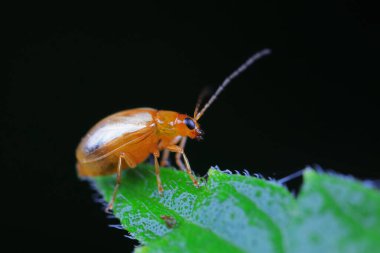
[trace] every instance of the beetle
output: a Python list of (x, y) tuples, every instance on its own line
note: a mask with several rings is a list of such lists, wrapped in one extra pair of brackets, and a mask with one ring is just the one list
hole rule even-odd
[[(210, 106), (229, 83), (257, 60), (271, 53), (270, 49), (264, 49), (253, 55), (237, 69), (225, 79), (201, 110), (199, 110), (202, 99), (205, 94), (201, 94), (196, 105), (193, 117), (173, 111), (162, 110), (158, 110), (150, 108), (141, 108), (125, 110), (111, 115), (98, 122), (82, 139), (76, 150), (77, 166), (77, 172), (80, 177), (93, 177), (117, 173), (116, 182), (111, 200), (106, 210), (112, 210), (121, 179), (121, 173), (123, 169), (134, 168), (140, 163), (147, 159), (153, 153), (158, 191), (161, 195), (164, 191), (160, 177), (160, 165), (163, 166), (167, 164), (169, 152), (176, 152), (176, 162), (179, 168), (186, 171), (195, 186), (198, 188), (199, 184), (192, 172), (188, 159), (184, 151), (187, 138), (202, 140), (203, 133), (198, 122), (201, 117)], [(159, 164), (160, 151), (164, 151)], [(184, 161), (184, 165), (181, 159), (181, 155)]]

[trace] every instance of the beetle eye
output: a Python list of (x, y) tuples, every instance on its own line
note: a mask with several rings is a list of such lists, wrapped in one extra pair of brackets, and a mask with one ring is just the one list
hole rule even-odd
[(195, 129), (195, 124), (193, 120), (189, 118), (185, 118), (184, 121), (185, 125), (189, 128), (188, 129), (192, 130)]

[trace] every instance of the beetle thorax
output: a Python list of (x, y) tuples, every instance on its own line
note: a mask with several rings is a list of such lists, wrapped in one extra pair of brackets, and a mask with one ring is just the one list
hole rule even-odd
[(155, 119), (157, 127), (158, 133), (159, 135), (170, 136), (175, 136), (179, 135), (176, 125), (178, 122), (178, 117), (179, 113), (172, 111), (165, 111), (161, 110), (157, 112), (156, 119)]

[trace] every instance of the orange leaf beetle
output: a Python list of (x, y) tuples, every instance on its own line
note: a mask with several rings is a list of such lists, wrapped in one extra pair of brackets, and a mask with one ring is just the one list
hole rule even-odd
[[(153, 154), (155, 166), (155, 170), (158, 188), (158, 192), (162, 195), (163, 191), (160, 176), (160, 171), (159, 167), (166, 165), (170, 152), (176, 152), (176, 162), (179, 168), (186, 171), (195, 186), (199, 186), (198, 182), (194, 176), (191, 169), (190, 164), (184, 152), (185, 143), (188, 138), (201, 140), (203, 133), (198, 122), (200, 118), (223, 90), (230, 82), (257, 60), (271, 53), (269, 49), (265, 49), (260, 51), (252, 56), (229, 76), (222, 83), (201, 110), (199, 109), (203, 95), (201, 95), (198, 100), (193, 117), (173, 111), (159, 110), (148, 108), (141, 108), (126, 110), (116, 113), (105, 118), (96, 124), (85, 136), (81, 141), (76, 149), (77, 167), (78, 175), (82, 177), (92, 177), (117, 173), (117, 177), (112, 198), (108, 205), (107, 210), (112, 209), (121, 180), (121, 170), (128, 168), (133, 168), (148, 158), (150, 154)], [(160, 151), (164, 151), (159, 165), (158, 159), (160, 155)], [(185, 163), (181, 162), (181, 155)]]

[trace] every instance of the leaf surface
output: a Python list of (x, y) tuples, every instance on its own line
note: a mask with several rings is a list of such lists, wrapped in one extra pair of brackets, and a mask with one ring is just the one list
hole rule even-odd
[[(304, 184), (297, 199), (283, 186), (275, 182), (248, 176), (227, 174), (215, 169), (209, 169), (207, 181), (203, 179), (201, 188), (195, 188), (185, 172), (169, 168), (161, 168), (161, 177), (165, 191), (163, 196), (159, 196), (153, 166), (142, 164), (135, 169), (124, 172), (114, 208), (114, 213), (124, 228), (144, 245), (135, 251), (140, 252), (267, 252), (376, 252), (380, 247), (380, 195), (378, 191), (370, 188), (351, 178), (336, 175), (320, 174), (308, 169), (304, 174)], [(102, 176), (94, 179), (95, 185), (108, 202), (111, 197), (115, 182), (115, 176)]]

